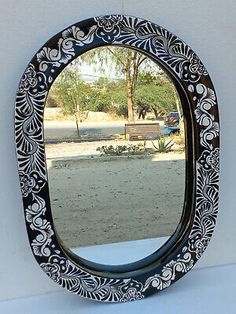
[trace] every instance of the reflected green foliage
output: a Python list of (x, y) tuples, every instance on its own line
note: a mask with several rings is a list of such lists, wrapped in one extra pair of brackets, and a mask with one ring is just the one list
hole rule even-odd
[(147, 112), (153, 111), (157, 119), (159, 115), (162, 115), (170, 111), (176, 111), (176, 107), (175, 90), (172, 84), (167, 77), (164, 72), (161, 72), (159, 76), (155, 76), (149, 72), (144, 73), (140, 73), (140, 77), (135, 95), (136, 110), (139, 112), (139, 118), (145, 118)]
[(74, 67), (69, 66), (61, 73), (59, 79), (56, 80), (51, 89), (49, 97), (48, 102), (56, 102), (61, 109), (64, 114), (74, 115), (78, 112), (81, 112), (85, 110), (90, 102), (89, 97), (92, 90), (90, 85), (86, 83), (81, 80), (79, 74), (72, 68)]
[[(74, 115), (77, 121), (82, 121), (86, 116), (85, 111), (93, 111), (108, 112), (114, 115), (131, 119), (134, 116), (140, 119), (145, 119), (148, 112), (152, 112), (156, 118), (170, 111), (179, 111), (178, 96), (172, 83), (164, 72), (145, 56), (135, 51), (119, 47), (111, 47), (92, 50), (74, 61), (61, 73), (53, 85), (48, 96), (47, 105), (51, 107), (60, 107), (64, 115)], [(82, 78), (79, 71), (81, 66), (85, 61), (92, 66), (98, 65), (100, 75), (111, 65), (117, 74), (117, 79), (111, 78), (107, 75), (91, 82), (86, 82)], [(128, 84), (132, 84), (131, 94), (127, 92)]]
[(100, 64), (99, 70), (104, 72), (105, 67), (109, 68), (114, 71), (115, 71), (118, 76), (123, 78), (125, 83), (125, 91), (127, 108), (128, 118), (129, 121), (134, 121), (134, 116), (135, 106), (134, 97), (138, 80), (139, 74), (141, 69), (141, 65), (146, 64), (146, 66), (150, 63), (149, 59), (144, 55), (140, 53), (135, 50), (128, 49), (123, 47), (111, 47), (110, 46), (103, 48), (98, 48), (90, 51), (82, 57), (83, 61), (90, 65), (95, 64), (95, 65)]

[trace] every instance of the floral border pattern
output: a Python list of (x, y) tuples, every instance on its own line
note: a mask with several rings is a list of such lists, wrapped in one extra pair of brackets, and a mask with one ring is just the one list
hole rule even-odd
[[(118, 15), (112, 15), (93, 18), (74, 25), (53, 37), (34, 57), (21, 78), (16, 98), (15, 131), (16, 146), (21, 189), (24, 205), (26, 225), (30, 243), (34, 256), (45, 273), (61, 286), (78, 295), (99, 301), (114, 302), (123, 302), (141, 299), (157, 291), (165, 289), (191, 269), (204, 252), (211, 238), (216, 221), (218, 206), (219, 172), (219, 127), (216, 96), (209, 76), (201, 61), (188, 45), (167, 30), (151, 22), (134, 17)], [(51, 214), (44, 147), (43, 128), (43, 116), (44, 106), (49, 89), (55, 78), (69, 62), (86, 50), (107, 44), (114, 45), (121, 45), (138, 49), (148, 54), (179, 79), (189, 101), (194, 123), (196, 127), (197, 146), (195, 154), (196, 159), (195, 170), (196, 175), (195, 190), (195, 205), (192, 226), (187, 239), (179, 250), (151, 273), (145, 273), (124, 279), (110, 278), (99, 276), (81, 267), (65, 254), (55, 234)]]

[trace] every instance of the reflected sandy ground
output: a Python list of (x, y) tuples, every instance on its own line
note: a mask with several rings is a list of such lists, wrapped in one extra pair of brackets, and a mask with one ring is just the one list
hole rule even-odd
[(68, 247), (76, 247), (141, 239), (169, 236), (173, 233), (180, 219), (183, 205), (185, 177), (185, 158), (184, 153), (178, 153), (158, 154), (154, 156), (115, 157), (99, 158), (95, 157), (90, 159), (84, 155), (80, 158), (74, 157), (55, 158), (53, 150), (47, 162), (49, 170), (50, 194), (54, 221), (59, 234), (62, 239)]

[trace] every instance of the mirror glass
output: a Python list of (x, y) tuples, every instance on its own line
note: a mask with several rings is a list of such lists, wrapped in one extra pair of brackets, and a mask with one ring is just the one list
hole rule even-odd
[(77, 58), (64, 69), (53, 83), (48, 96), (45, 111), (44, 130), (51, 205), (55, 227), (64, 245), (80, 256), (95, 262), (106, 264), (122, 264), (136, 261), (152, 253), (162, 246), (174, 232), (180, 220), (183, 208), (185, 188), (185, 139), (183, 117), (181, 103), (176, 89), (166, 73), (155, 63), (142, 53), (127, 48), (115, 46), (107, 46), (103, 48), (96, 48)]

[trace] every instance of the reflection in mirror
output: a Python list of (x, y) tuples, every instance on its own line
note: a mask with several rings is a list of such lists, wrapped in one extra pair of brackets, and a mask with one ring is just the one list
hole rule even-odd
[[(185, 189), (185, 140), (183, 118), (181, 104), (177, 91), (165, 72), (142, 53), (126, 48), (109, 46), (92, 50), (77, 58), (61, 72), (50, 90), (46, 105), (44, 126), (51, 204), (55, 227), (64, 245), (80, 256), (95, 262), (106, 264), (122, 264), (136, 261), (156, 251), (174, 232), (181, 218)], [(111, 257), (109, 254), (111, 245), (113, 248)], [(115, 247), (117, 254), (113, 254)]]

